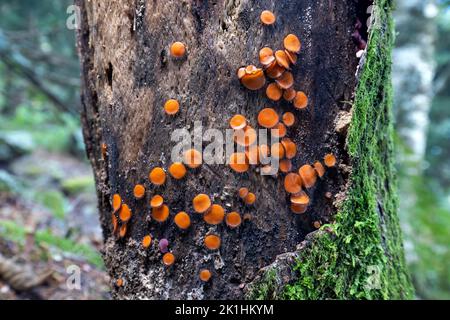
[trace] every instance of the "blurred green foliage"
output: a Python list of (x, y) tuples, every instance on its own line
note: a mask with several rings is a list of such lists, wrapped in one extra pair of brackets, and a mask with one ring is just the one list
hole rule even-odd
[[(66, 28), (67, 10), (68, 6), (73, 4), (73, 0), (47, 0), (43, 1), (27, 0), (0, 0), (0, 192), (38, 208), (43, 207), (53, 214), (59, 226), (63, 225), (62, 229), (67, 228), (69, 219), (67, 213), (79, 204), (81, 193), (95, 195), (93, 177), (87, 172), (70, 172), (79, 169), (81, 163), (87, 166), (78, 113), (80, 108), (79, 89), (80, 83), (79, 76), (80, 72), (79, 63), (75, 47), (75, 32)], [(72, 239), (55, 234), (49, 230), (36, 230), (35, 238), (37, 243), (43, 243), (57, 248), (62, 251), (82, 255), (98, 266), (103, 265), (100, 256), (89, 244), (78, 245), (75, 240), (80, 236), (71, 232)], [(14, 221), (0, 221), (0, 236), (20, 243), (24, 241), (26, 226), (17, 225)], [(97, 219), (95, 204), (91, 204), (92, 219)]]
[(398, 150), (401, 161), (398, 165), (400, 181), (400, 199), (401, 207), (400, 214), (407, 223), (403, 226), (406, 243), (406, 250), (417, 297), (423, 299), (450, 299), (450, 170), (450, 109), (450, 36), (450, 1), (440, 1), (440, 14), (435, 18), (436, 28), (435, 55), (436, 73), (433, 85), (435, 94), (429, 115), (429, 126), (427, 134), (427, 146), (424, 160), (419, 162), (412, 161), (410, 156), (411, 150), (397, 137)]

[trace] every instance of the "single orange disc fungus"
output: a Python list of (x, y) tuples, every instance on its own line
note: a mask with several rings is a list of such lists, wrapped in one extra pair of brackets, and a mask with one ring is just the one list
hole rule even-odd
[(289, 69), (290, 65), (290, 63), (289, 59), (286, 54), (284, 50), (277, 50), (275, 53), (275, 58), (278, 65), (286, 69)]
[(301, 49), (301, 43), (297, 36), (293, 34), (288, 34), (284, 39), (284, 41), (283, 41), (285, 49), (291, 52), (295, 53), (299, 53)]
[(206, 269), (202, 269), (204, 270), (201, 270), (199, 276), (200, 280), (204, 282), (208, 282), (211, 278), (211, 276), (212, 276), (210, 271)]
[(242, 222), (242, 219), (240, 214), (236, 212), (230, 212), (232, 213), (228, 213), (225, 220), (226, 220), (226, 224), (231, 228), (236, 228), (240, 226)]
[(203, 213), (207, 211), (211, 206), (211, 201), (208, 195), (204, 194), (198, 194), (193, 200), (193, 206), (194, 210), (198, 213)]
[(183, 212), (180, 212), (175, 216), (174, 221), (175, 223), (180, 229), (185, 230), (189, 228), (191, 224), (191, 220), (188, 214), (187, 213), (182, 211)]
[(249, 191), (249, 189), (245, 187), (241, 187), (243, 188), (240, 188), (238, 193), (240, 198), (243, 199), (248, 195)]
[(321, 162), (320, 161), (316, 161), (313, 166), (316, 171), (318, 176), (321, 178), (323, 177), (325, 173), (325, 169)]
[(122, 222), (126, 222), (130, 220), (132, 214), (130, 209), (128, 205), (127, 204), (123, 204), (119, 212), (119, 217)]
[(256, 195), (253, 193), (251, 192), (250, 191), (244, 199), (244, 202), (248, 205), (253, 205), (256, 201)]
[(283, 113), (282, 120), (285, 125), (285, 126), (290, 127), (294, 125), (295, 123), (295, 118), (294, 114), (290, 112)]
[(248, 159), (245, 153), (233, 153), (230, 157), (229, 164), (232, 169), (236, 172), (241, 173), (247, 172), (249, 168), (249, 164)]
[(303, 184), (305, 188), (310, 188), (314, 186), (317, 180), (317, 173), (314, 168), (310, 165), (303, 165), (299, 170), (299, 174), (301, 177)]
[(278, 123), (279, 121), (279, 117), (277, 113), (274, 109), (270, 108), (264, 108), (259, 112), (258, 117), (258, 124), (263, 127), (266, 128), (271, 128), (275, 127)]
[(153, 196), (150, 202), (150, 206), (153, 208), (158, 208), (162, 206), (164, 202), (164, 201), (163, 197), (159, 195), (154, 195), (156, 196)]
[(152, 217), (155, 221), (160, 222), (164, 222), (168, 219), (169, 215), (169, 208), (167, 205), (163, 205), (155, 209), (154, 207), (152, 210)]
[[(283, 93), (279, 86), (275, 83), (272, 83), (268, 85), (266, 89), (266, 96), (271, 100), (275, 101), (279, 101), (281, 98), (283, 94)], [(280, 78), (281, 80), (281, 77)]]
[(180, 106), (178, 101), (173, 99), (171, 99), (167, 101), (164, 106), (164, 111), (165, 109), (166, 114), (170, 115), (174, 115), (178, 113)]
[(300, 192), (302, 187), (302, 181), (299, 175), (295, 173), (291, 173), (287, 174), (284, 180), (284, 187), (287, 192), (292, 194), (296, 194)]
[(336, 164), (336, 157), (332, 154), (327, 154), (324, 158), (324, 162), (327, 167), (334, 167)]
[(169, 266), (173, 265), (175, 261), (175, 256), (171, 253), (167, 253), (163, 255), (163, 261), (164, 265)]
[(277, 79), (276, 80), (277, 85), (282, 89), (286, 90), (291, 88), (293, 86), (294, 82), (294, 78), (292, 73), (288, 71), (286, 71)]
[(291, 87), (292, 88), (289, 88), (283, 92), (283, 96), (284, 100), (285, 100), (289, 102), (293, 101), (296, 95), (296, 91)]
[(230, 123), (231, 128), (235, 130), (239, 130), (244, 129), (247, 125), (247, 121), (245, 117), (242, 115), (238, 114), (234, 116), (231, 118)]
[(184, 161), (187, 166), (192, 169), (199, 168), (197, 167), (201, 166), (202, 162), (203, 161), (201, 152), (195, 149), (189, 149), (191, 150), (187, 150), (184, 154)]
[(122, 205), (122, 200), (119, 194), (115, 194), (114, 193), (112, 203), (114, 213), (115, 212), (119, 211)]
[(259, 59), (260, 63), (264, 66), (267, 66), (271, 64), (275, 59), (274, 54), (272, 49), (267, 47), (263, 47), (259, 52)]
[(297, 91), (293, 104), (294, 102), (294, 107), (298, 109), (303, 109), (307, 107), (308, 105), (308, 98), (304, 92), (300, 91), (298, 93)]
[(185, 45), (181, 42), (175, 42), (171, 45), (170, 50), (171, 56), (175, 58), (180, 58), (184, 57), (186, 53), (186, 49)]
[(204, 240), (204, 244), (207, 249), (211, 250), (215, 250), (219, 249), (221, 244), (221, 240), (219, 236), (211, 234), (212, 235), (207, 235)]
[(217, 204), (213, 204), (208, 211), (204, 214), (203, 218), (206, 223), (212, 225), (217, 225), (223, 222), (225, 214), (225, 211), (223, 207)]
[(150, 235), (146, 235), (146, 237), (145, 235), (142, 241), (142, 245), (145, 249), (146, 248), (150, 247), (152, 241), (152, 237)]
[(166, 179), (166, 175), (165, 170), (159, 167), (156, 167), (150, 172), (149, 177), (150, 181), (154, 184), (158, 186), (162, 185), (165, 183)]
[(173, 163), (169, 168), (169, 172), (172, 177), (177, 180), (183, 179), (185, 176), (187, 172), (186, 168), (183, 163), (177, 162), (175, 163)]
[(275, 23), (276, 19), (276, 17), (273, 12), (272, 12), (268, 10), (263, 10), (260, 16), (260, 18), (261, 22), (265, 25), (271, 25)]
[(135, 198), (138, 199), (142, 199), (145, 195), (145, 187), (143, 185), (139, 184), (137, 184), (134, 188), (133, 193)]

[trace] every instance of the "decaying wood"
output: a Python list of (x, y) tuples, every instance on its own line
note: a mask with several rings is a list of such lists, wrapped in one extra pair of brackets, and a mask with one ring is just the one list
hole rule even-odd
[[(273, 105), (280, 113), (293, 110), (292, 105), (284, 102), (274, 103), (265, 98), (263, 91), (251, 92), (241, 86), (236, 76), (238, 67), (258, 62), (258, 51), (263, 47), (282, 48), (283, 37), (293, 32), (303, 41), (298, 65), (293, 68), (296, 88), (309, 94), (310, 104), (306, 111), (295, 111), (299, 120), (289, 135), (297, 144), (300, 151), (293, 162), (295, 168), (322, 158), (328, 151), (336, 154), (341, 164), (349, 164), (343, 145), (346, 140), (336, 132), (336, 116), (343, 111), (348, 112), (350, 107), (345, 101), (350, 101), (354, 90), (357, 61), (351, 36), (356, 18), (356, 1), (303, 0), (261, 1), (240, 0), (204, 1), (153, 1), (135, 0), (113, 1), (79, 1), (82, 12), (82, 22), (78, 37), (83, 76), (83, 125), (88, 154), (95, 171), (101, 221), (105, 238), (104, 258), (112, 279), (124, 278), (124, 287), (114, 288), (113, 297), (163, 299), (243, 298), (245, 284), (252, 282), (257, 271), (272, 263), (278, 255), (294, 251), (313, 229), (313, 221), (328, 222), (336, 211), (332, 200), (325, 198), (326, 191), (336, 195), (345, 185), (347, 174), (333, 169), (310, 193), (313, 202), (305, 215), (296, 215), (289, 211), (289, 200), (283, 189), (282, 178), (263, 177), (253, 170), (247, 174), (237, 175), (224, 165), (208, 166), (189, 172), (185, 180), (178, 182), (171, 180), (163, 187), (156, 188), (150, 185), (147, 178), (149, 170), (156, 166), (169, 167), (172, 147), (176, 144), (169, 139), (173, 130), (186, 127), (191, 130), (195, 121), (200, 121), (205, 128), (227, 129), (230, 117), (237, 113), (244, 114), (256, 128), (256, 115), (261, 108)], [(254, 218), (233, 232), (225, 226), (207, 227), (192, 209), (191, 199), (198, 193), (206, 193), (227, 209), (251, 214)], [(156, 193), (164, 195), (171, 210), (171, 216), (182, 210), (192, 213), (193, 227), (187, 232), (180, 232), (171, 222), (161, 225), (149, 221), (149, 197)], [(124, 240), (118, 240), (112, 235), (110, 199), (113, 193), (119, 193), (134, 211), (127, 236)], [(167, 238), (177, 258), (175, 265), (169, 269), (163, 267), (157, 245), (145, 252), (139, 243), (148, 232), (156, 239)], [(222, 247), (218, 253), (207, 252), (202, 245), (203, 236), (211, 230), (222, 235)], [(254, 207), (245, 207), (235, 194), (240, 186), (247, 186), (258, 195), (258, 200)], [(184, 60), (176, 61), (167, 56), (169, 45), (175, 41), (184, 41), (189, 52)], [(171, 119), (163, 111), (164, 102), (171, 97), (180, 100), (181, 112)], [(278, 18), (275, 26), (263, 27), (259, 21), (259, 13), (266, 9), (274, 10)], [(134, 201), (132, 191), (136, 183), (145, 183), (149, 191), (145, 200)], [(201, 268), (213, 269), (213, 280), (205, 285), (197, 278)], [(107, 144), (107, 156), (102, 158), (101, 143)]]

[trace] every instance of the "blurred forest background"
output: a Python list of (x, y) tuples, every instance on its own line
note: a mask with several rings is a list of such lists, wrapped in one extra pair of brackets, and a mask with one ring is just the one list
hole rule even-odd
[[(93, 176), (85, 155), (78, 114), (80, 108), (79, 87), (79, 65), (76, 53), (74, 31), (66, 28), (67, 10), (72, 0), (42, 0), (37, 4), (35, 0), (0, 0), (0, 142), (0, 299), (108, 299), (109, 280), (104, 271), (100, 254), (102, 236), (97, 217)], [(450, 299), (450, 293), (450, 117), (450, 0), (398, 0), (396, 16), (397, 32), (397, 44), (394, 54), (394, 84), (397, 156), (398, 160), (400, 216), (405, 239), (406, 254), (418, 299)], [(73, 290), (65, 283), (70, 274), (71, 266), (77, 266), (82, 272), (81, 287)], [(20, 276), (6, 281), (1, 273), (12, 267), (18, 269)], [(45, 285), (17, 291), (30, 277)], [(47, 270), (55, 270), (49, 277)]]

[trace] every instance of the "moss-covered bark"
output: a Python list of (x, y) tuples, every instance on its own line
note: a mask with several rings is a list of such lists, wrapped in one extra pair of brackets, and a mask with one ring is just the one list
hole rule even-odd
[(404, 260), (402, 240), (397, 214), (396, 181), (393, 160), (393, 132), (391, 110), (392, 103), (391, 84), (391, 54), (394, 37), (394, 29), (391, 15), (393, 7), (392, 0), (379, 0), (375, 2), (372, 18), (372, 24), (367, 49), (359, 70), (359, 79), (353, 104), (351, 125), (348, 131), (346, 147), (351, 160), (352, 171), (345, 199), (341, 204), (333, 224), (323, 226), (322, 231), (311, 235), (297, 253), (297, 261), (295, 266), (296, 280), (282, 290), (276, 289), (277, 267), (270, 268), (250, 292), (249, 298), (322, 299), (407, 299), (412, 297), (413, 291)]

